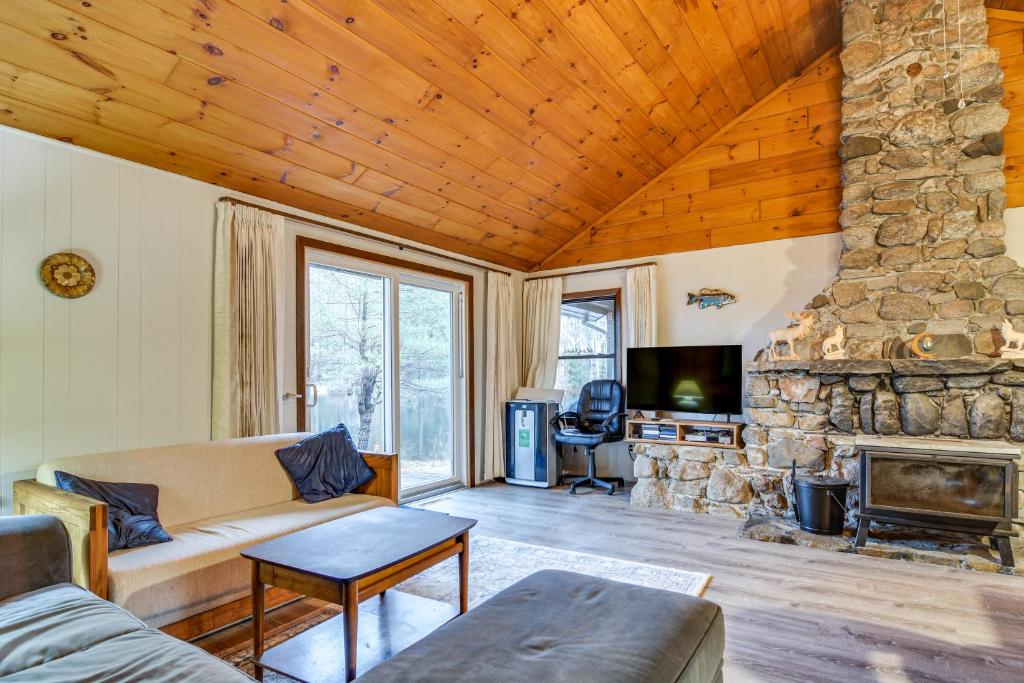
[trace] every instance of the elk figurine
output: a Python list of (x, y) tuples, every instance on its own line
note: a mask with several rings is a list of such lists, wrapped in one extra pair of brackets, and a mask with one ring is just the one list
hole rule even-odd
[(843, 324), (838, 324), (833, 334), (825, 339), (822, 344), (822, 348), (823, 358), (827, 360), (840, 360), (848, 358), (845, 348), (845, 328)]
[[(795, 347), (795, 342), (805, 337), (810, 331), (815, 316), (811, 311), (795, 312), (791, 311), (786, 314), (795, 324), (770, 333), (770, 343), (767, 356), (770, 361), (787, 360), (799, 360)], [(776, 350), (776, 344), (786, 343), (789, 349), (789, 355), (780, 358)]]
[(1016, 332), (1012, 322), (1005, 318), (1002, 323), (1001, 330), (1002, 335), (1005, 341), (1004, 345), (1000, 349), (1000, 358), (1024, 358), (1024, 333)]

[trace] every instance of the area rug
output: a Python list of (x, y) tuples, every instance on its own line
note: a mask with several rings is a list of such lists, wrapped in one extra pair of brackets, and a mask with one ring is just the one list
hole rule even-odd
[[(711, 582), (711, 576), (706, 574), (587, 554), (484, 536), (471, 536), (470, 553), (470, 608), (477, 605), (526, 576), (545, 569), (560, 569), (643, 586), (701, 597)], [(396, 586), (397, 590), (457, 605), (459, 599), (457, 558), (452, 558)], [(329, 605), (267, 632), (265, 641), (267, 649), (340, 613), (340, 608)], [(215, 654), (249, 674), (253, 674), (251, 644), (244, 644)], [(264, 679), (267, 683), (287, 683), (292, 680), (266, 671)]]

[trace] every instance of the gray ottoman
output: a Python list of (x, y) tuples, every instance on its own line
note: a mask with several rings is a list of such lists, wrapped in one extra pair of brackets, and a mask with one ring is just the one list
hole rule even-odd
[(725, 637), (723, 616), (718, 605), (703, 599), (568, 572), (548, 570), (533, 574), (446, 625), (358, 679), (359, 683), (388, 683), (414, 681), (539, 683), (580, 681), (617, 683), (642, 682), (714, 683), (720, 681)]

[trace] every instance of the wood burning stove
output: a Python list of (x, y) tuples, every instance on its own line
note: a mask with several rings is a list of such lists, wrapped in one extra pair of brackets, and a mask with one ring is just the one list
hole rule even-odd
[(856, 441), (860, 460), (860, 502), (856, 546), (864, 546), (872, 522), (907, 525), (988, 536), (993, 549), (998, 550), (1003, 567), (1015, 566), (1009, 539), (1018, 535), (1013, 522), (1018, 510), (1017, 491), (1017, 464), (1021, 449), (1004, 442), (968, 441), (914, 438), (859, 436)]

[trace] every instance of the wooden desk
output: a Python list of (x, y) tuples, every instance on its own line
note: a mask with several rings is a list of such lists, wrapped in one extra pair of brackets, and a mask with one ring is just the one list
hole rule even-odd
[[(317, 657), (312, 650), (324, 641), (324, 633), (332, 628), (322, 624), (264, 653), (264, 597), (267, 584), (343, 606), (342, 628), (344, 651), (344, 681), (350, 681), (357, 676), (357, 649), (370, 657), (364, 664), (376, 664), (394, 654), (392, 643), (380, 638), (380, 628), (370, 648), (360, 646), (358, 628), (361, 602), (383, 593), (391, 587), (458, 553), (460, 579), (460, 614), (468, 610), (469, 531), (477, 521), (434, 512), (390, 507), (380, 508), (302, 530), (250, 548), (240, 554), (252, 561), (253, 631), (257, 678), (261, 678), (264, 666), (289, 676)], [(454, 610), (442, 603), (404, 596), (392, 606), (377, 612), (382, 629), (395, 622), (397, 605), (418, 605), (428, 617), (404, 619), (402, 639), (406, 646), (450, 618)], [(317, 671), (317, 680), (340, 680), (340, 672), (328, 664)]]

